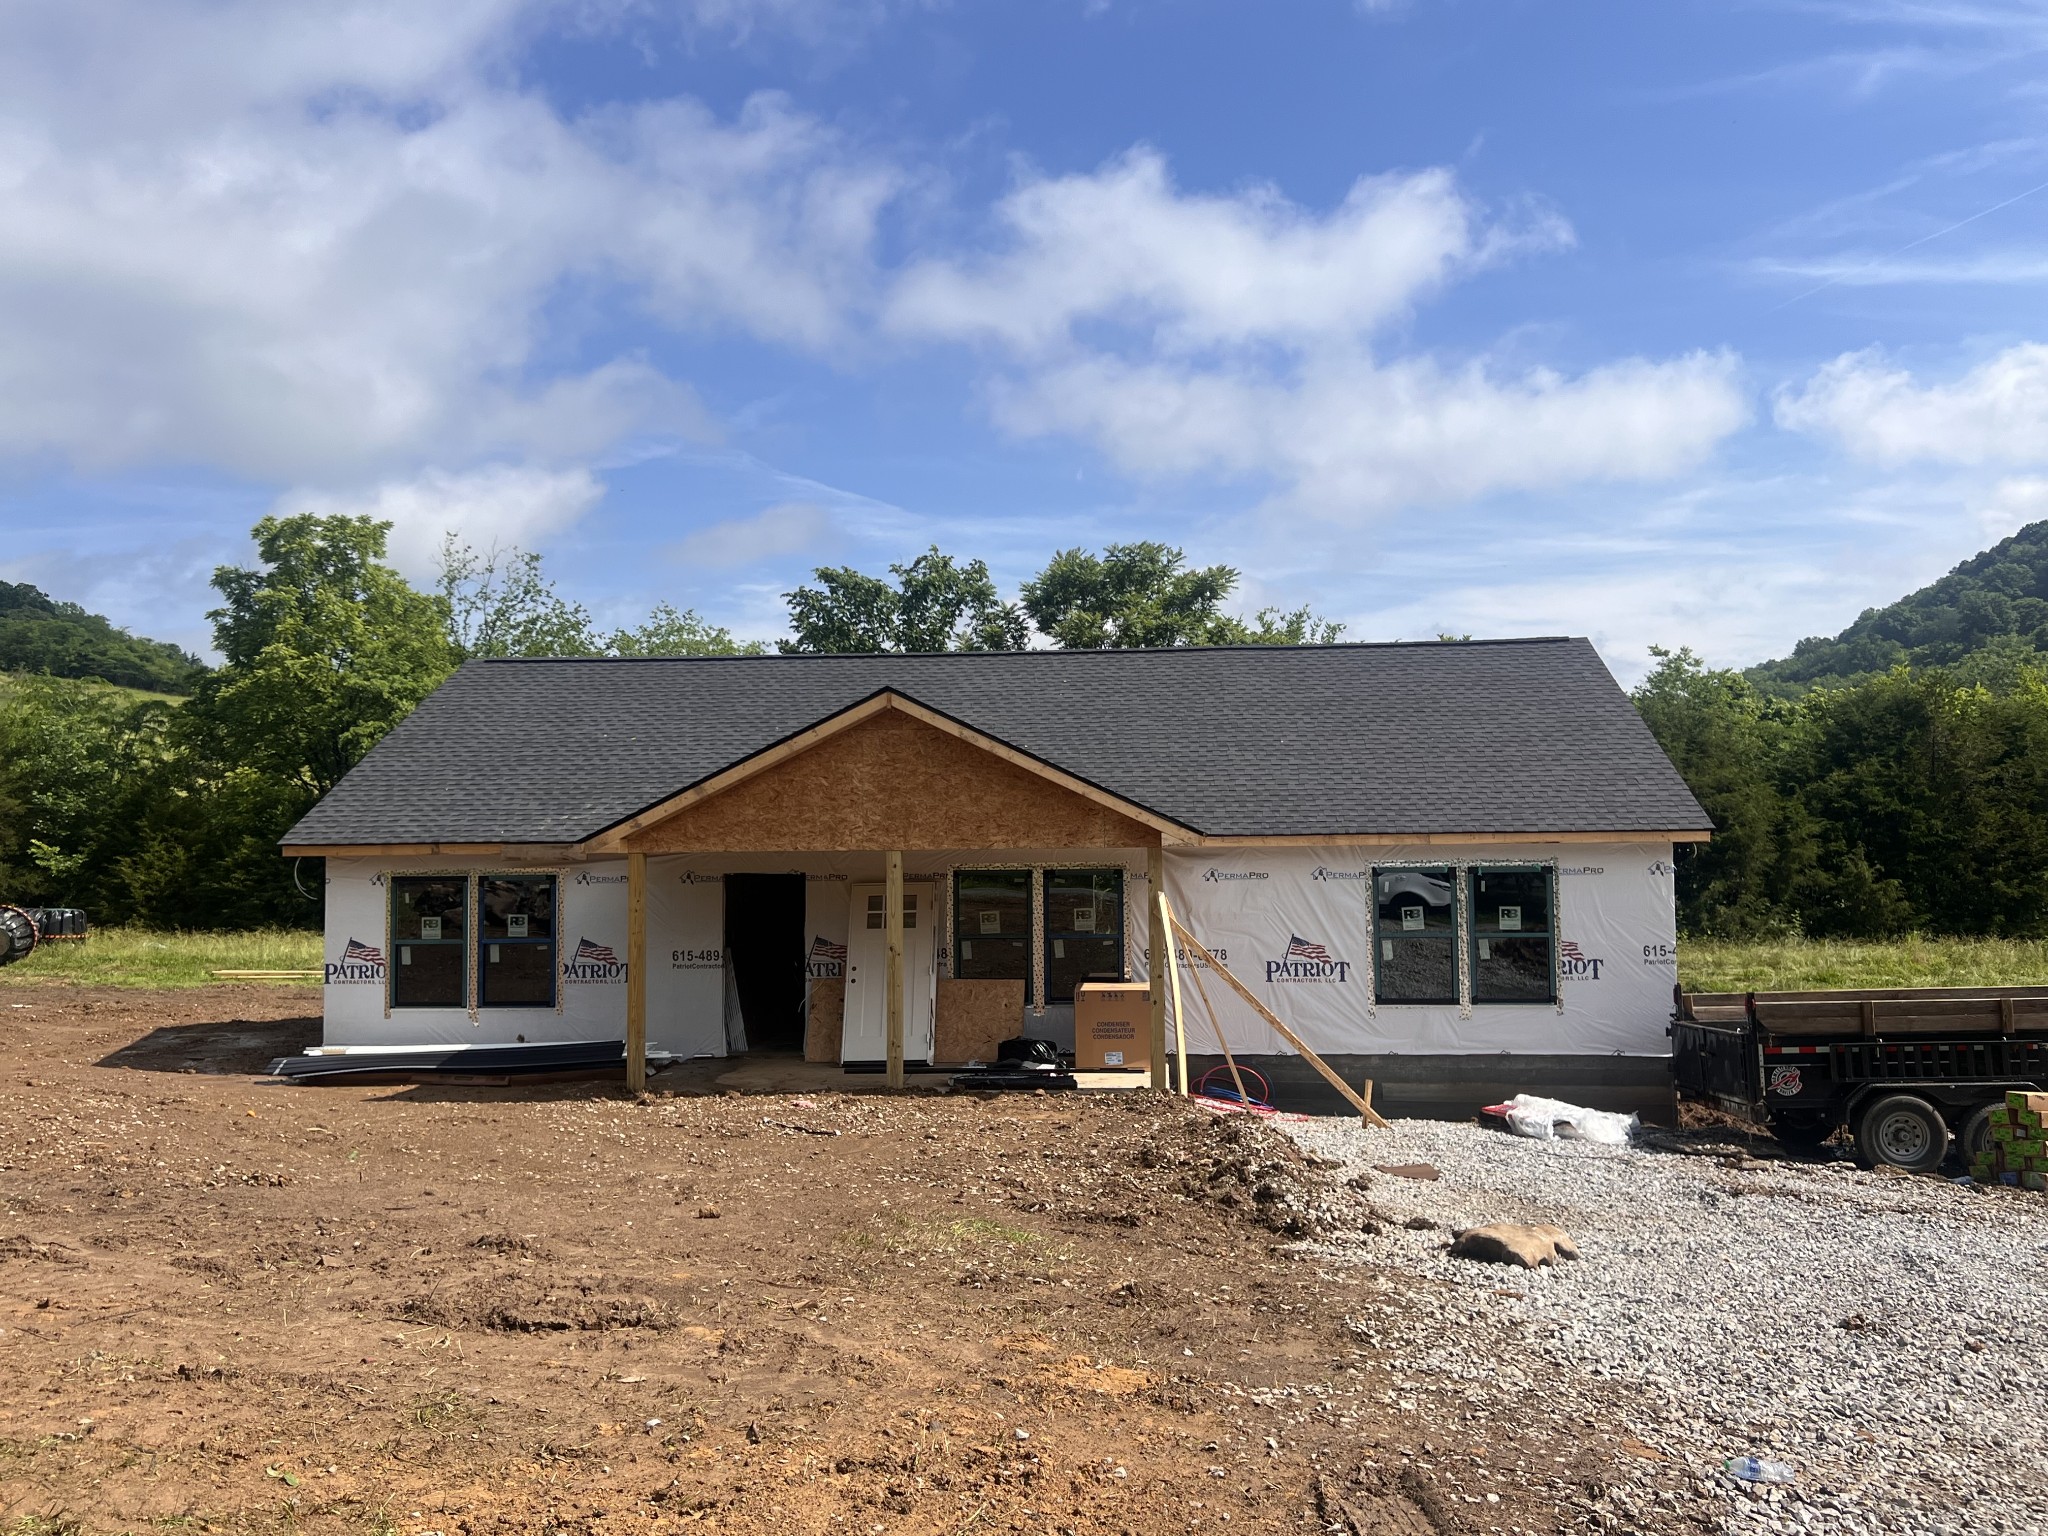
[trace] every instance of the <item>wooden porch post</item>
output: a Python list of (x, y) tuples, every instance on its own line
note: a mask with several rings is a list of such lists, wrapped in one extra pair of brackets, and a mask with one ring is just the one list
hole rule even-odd
[(645, 1089), (647, 1023), (646, 854), (637, 852), (628, 853), (628, 888), (629, 922), (627, 967), (626, 1082), (629, 1092), (638, 1093)]
[(1164, 893), (1164, 862), (1162, 841), (1155, 840), (1148, 850), (1148, 872), (1152, 899), (1149, 903), (1148, 977), (1149, 981), (1151, 1087), (1164, 1091), (1169, 1085), (1166, 1051), (1166, 990), (1169, 970), (1172, 964), (1171, 935), (1167, 932), (1161, 900)]
[(887, 1057), (887, 1083), (892, 1088), (901, 1088), (905, 1085), (904, 888), (903, 852), (893, 851), (886, 854), (885, 893), (886, 975), (885, 994)]

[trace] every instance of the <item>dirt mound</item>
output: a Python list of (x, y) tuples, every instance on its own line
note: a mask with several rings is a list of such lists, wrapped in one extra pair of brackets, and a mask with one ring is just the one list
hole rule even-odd
[(1141, 1146), (1138, 1159), (1143, 1167), (1172, 1171), (1174, 1189), (1184, 1197), (1238, 1212), (1270, 1232), (1305, 1239), (1372, 1219), (1357, 1190), (1336, 1186), (1287, 1137), (1250, 1115), (1220, 1116), (1196, 1109), (1174, 1118)]
[(674, 1310), (659, 1299), (598, 1282), (546, 1285), (517, 1276), (473, 1282), (459, 1290), (413, 1297), (401, 1302), (394, 1315), (408, 1322), (453, 1330), (531, 1333), (567, 1331), (607, 1331), (623, 1329), (667, 1330), (677, 1325)]

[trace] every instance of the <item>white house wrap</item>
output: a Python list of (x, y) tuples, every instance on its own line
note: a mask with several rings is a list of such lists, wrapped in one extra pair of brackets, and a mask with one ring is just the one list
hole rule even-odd
[[(948, 1062), (1015, 1032), (1072, 1045), (1072, 998), (1087, 979), (1154, 981), (1164, 943), (1151, 875), (1158, 868), (1178, 919), (1307, 1044), (1353, 1082), (1372, 1076), (1392, 1108), (1456, 1109), (1508, 1087), (1655, 1106), (1676, 957), (1672, 894), (1674, 848), (1708, 835), (1707, 818), (1583, 640), (1154, 651), (470, 663), (373, 750), (286, 839), (286, 853), (327, 859), (325, 1046), (345, 1050), (627, 1041), (629, 1061), (776, 1049), (852, 1061), (881, 1049), (883, 938), (904, 943), (906, 1053)], [(1203, 978), (1227, 1042), (1290, 1093), (1314, 1091), (1271, 1028), (1216, 976)], [(1188, 1051), (1205, 1066), (1218, 1045), (1192, 985), (1184, 986)], [(886, 910), (891, 864), (905, 881), (902, 910)], [(1163, 1030), (1164, 987), (1154, 983), (1153, 1030)]]

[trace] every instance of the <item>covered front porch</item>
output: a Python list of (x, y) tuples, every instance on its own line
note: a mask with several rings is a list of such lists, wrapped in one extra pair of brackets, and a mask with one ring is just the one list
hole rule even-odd
[[(1146, 981), (1160, 973), (1163, 846), (1176, 825), (894, 693), (882, 693), (636, 816), (577, 850), (588, 860), (623, 858), (626, 880), (625, 1038), (629, 1084), (641, 1086), (649, 1052), (692, 1056), (748, 1050), (800, 1051), (808, 1062), (872, 1064), (896, 1087), (919, 1065), (992, 1060), (999, 1041), (1026, 1034), (1072, 1048), (1074, 989), (1088, 980)], [(1150, 1082), (1165, 1085), (1164, 993), (1153, 985), (1148, 1001)]]

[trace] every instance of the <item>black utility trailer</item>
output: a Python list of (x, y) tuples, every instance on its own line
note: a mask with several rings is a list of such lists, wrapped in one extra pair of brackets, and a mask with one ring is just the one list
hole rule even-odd
[(1860, 1159), (1927, 1173), (1939, 1169), (1954, 1142), (1968, 1159), (1989, 1143), (1989, 1114), (2011, 1090), (2048, 1091), (2048, 986), (1715, 994), (1677, 992), (1671, 1029), (1673, 1070), (1678, 1093), (1768, 1129), (1788, 1145), (1816, 1145), (1845, 1125), (1851, 1129)]

